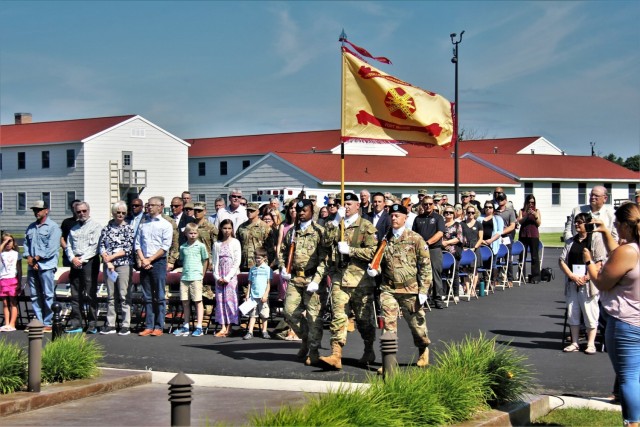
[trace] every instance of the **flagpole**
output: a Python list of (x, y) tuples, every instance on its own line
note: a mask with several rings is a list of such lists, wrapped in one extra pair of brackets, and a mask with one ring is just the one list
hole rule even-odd
[(455, 66), (455, 81), (454, 122), (454, 133), (453, 137), (455, 138), (454, 151), (454, 206), (460, 200), (458, 196), (459, 192), (459, 165), (458, 148), (459, 144), (458, 137), (458, 130), (459, 123), (458, 108), (458, 46), (462, 42), (462, 37), (465, 31), (463, 30), (460, 34), (458, 41), (453, 41), (457, 34), (455, 33), (450, 34), (452, 44), (454, 45), (453, 52), (453, 57), (451, 61)]
[[(345, 161), (344, 142), (341, 134), (340, 142), (341, 146), (341, 195), (340, 202), (343, 207), (344, 205), (345, 183)], [(345, 86), (344, 69), (344, 53), (341, 48), (342, 75), (341, 80), (341, 132), (344, 124), (344, 101), (345, 91), (344, 84)], [(343, 28), (339, 40), (342, 44), (342, 47), (344, 47), (345, 41), (348, 38)], [(342, 225), (340, 228), (340, 240), (344, 242), (344, 228)]]

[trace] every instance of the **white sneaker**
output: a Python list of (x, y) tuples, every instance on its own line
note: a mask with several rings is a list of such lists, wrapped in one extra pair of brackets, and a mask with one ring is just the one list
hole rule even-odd
[(454, 296), (453, 298), (455, 303), (458, 303), (459, 302), (459, 298), (458, 296)]

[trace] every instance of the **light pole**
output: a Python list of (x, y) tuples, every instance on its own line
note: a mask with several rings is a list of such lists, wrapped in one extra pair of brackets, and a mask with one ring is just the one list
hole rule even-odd
[(455, 99), (454, 104), (455, 124), (456, 124), (455, 128), (456, 136), (455, 134), (454, 155), (454, 204), (459, 202), (458, 193), (459, 195), (459, 170), (458, 147), (459, 143), (458, 139), (459, 133), (459, 129), (458, 100), (458, 45), (462, 42), (462, 37), (465, 31), (464, 30), (460, 33), (458, 41), (456, 41), (457, 33), (451, 33), (450, 35), (452, 44), (454, 45), (453, 51), (453, 55), (451, 62), (455, 64)]

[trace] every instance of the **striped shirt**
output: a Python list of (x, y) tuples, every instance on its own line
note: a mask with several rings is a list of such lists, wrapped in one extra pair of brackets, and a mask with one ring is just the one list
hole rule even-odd
[(97, 255), (100, 236), (101, 235), (102, 227), (97, 221), (90, 219), (84, 222), (78, 221), (70, 230), (67, 242), (66, 255), (70, 262), (76, 256), (81, 259), (84, 264)]

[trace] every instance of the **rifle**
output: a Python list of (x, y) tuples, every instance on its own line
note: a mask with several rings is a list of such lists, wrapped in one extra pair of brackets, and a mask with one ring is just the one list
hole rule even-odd
[(389, 231), (384, 235), (383, 239), (379, 242), (378, 247), (376, 251), (370, 265), (371, 269), (379, 270), (386, 246), (390, 237), (392, 233), (392, 227), (390, 227)]
[(295, 248), (295, 237), (296, 229), (298, 225), (298, 219), (297, 215), (295, 221), (294, 219), (294, 224), (291, 230), (291, 238), (289, 250), (287, 258), (286, 267), (287, 274), (291, 274), (293, 264)]

